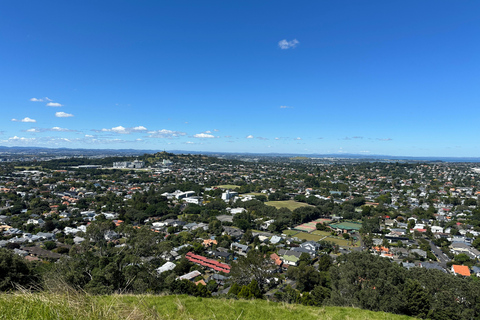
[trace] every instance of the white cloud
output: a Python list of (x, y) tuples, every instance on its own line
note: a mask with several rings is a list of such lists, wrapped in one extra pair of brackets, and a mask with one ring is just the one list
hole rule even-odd
[(148, 136), (151, 138), (172, 138), (181, 136), (185, 136), (186, 134), (185, 132), (175, 131), (164, 129), (160, 130), (151, 131), (147, 132), (151, 135)]
[(210, 134), (211, 134), (211, 131), (208, 130), (203, 133)]
[(54, 100), (47, 98), (49, 97), (45, 97), (45, 100), (48, 101), (52, 101)]
[[(199, 133), (201, 134), (196, 134), (192, 137), (197, 138), (215, 138), (215, 136), (207, 133)], [(207, 132), (209, 132), (208, 130)]]
[(196, 144), (194, 142), (188, 141), (184, 143), (188, 144)]
[(98, 130), (94, 130), (92, 131), (101, 132), (112, 132), (120, 134), (129, 134), (137, 132), (145, 132), (149, 130), (146, 127), (142, 126), (138, 126), (134, 127), (126, 128), (122, 126), (118, 126), (110, 129), (102, 128), (104, 129)]
[(54, 127), (50, 128), (33, 128), (25, 130), (23, 131), (32, 133), (49, 132), (77, 132), (77, 130), (72, 130), (64, 128), (58, 127)]
[(292, 108), (294, 107), (288, 106), (280, 106), (281, 109), (285, 109)]
[(15, 118), (10, 121), (16, 122), (19, 122), (34, 123), (37, 121), (28, 117), (26, 117), (20, 120), (16, 119)]
[(212, 130), (215, 132), (216, 132), (220, 131), (217, 129)]
[(85, 138), (94, 138), (94, 136), (92, 135), (85, 135)]
[(75, 116), (73, 114), (69, 114), (64, 112), (56, 112), (55, 115), (57, 117), (65, 118), (66, 117), (71, 117)]
[(282, 49), (286, 49), (295, 48), (299, 42), (297, 39), (294, 39), (290, 41), (288, 41), (285, 39), (282, 40), (278, 42), (278, 46)]
[(280, 138), (279, 137), (275, 137), (275, 140), (280, 140)]
[(255, 137), (253, 135), (249, 135), (245, 137), (248, 139), (252, 139)]
[(35, 102), (42, 102), (45, 101), (41, 98), (37, 99), (38, 98), (31, 98), (30, 101)]
[(302, 138), (298, 137), (293, 140), (302, 140)]
[(53, 107), (62, 107), (63, 105), (59, 103), (54, 102), (50, 102), (46, 104), (46, 106)]
[(66, 132), (73, 131), (65, 128), (56, 127), (53, 127), (49, 130), (53, 131), (62, 132)]

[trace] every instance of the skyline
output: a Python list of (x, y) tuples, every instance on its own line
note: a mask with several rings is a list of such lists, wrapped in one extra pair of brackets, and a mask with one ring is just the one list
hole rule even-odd
[(477, 124), (480, 117), (479, 102), (480, 46), (474, 39), (480, 30), (479, 3), (472, 1), (452, 4), (445, 1), (387, 3), (382, 1), (364, 3), (342, 2), (309, 2), (301, 7), (290, 2), (258, 3), (251, 1), (228, 3), (219, 1), (170, 3), (115, 1), (92, 1), (70, 2), (50, 1), (46, 3), (0, 3), (0, 35), (4, 50), (0, 51), (2, 100), (0, 145), (105, 149), (144, 149), (228, 152), (323, 154), (378, 154), (398, 156), (480, 157)]

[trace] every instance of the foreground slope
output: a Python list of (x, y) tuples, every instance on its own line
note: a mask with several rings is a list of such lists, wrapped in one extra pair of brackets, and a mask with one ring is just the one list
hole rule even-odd
[(121, 295), (101, 296), (88, 296), (76, 293), (58, 295), (45, 293), (33, 294), (0, 294), (0, 319), (158, 319), (249, 319), (260, 320), (264, 319), (289, 320), (300, 319), (304, 320), (315, 319), (413, 319), (408, 317), (379, 312), (374, 312), (351, 308), (329, 307), (310, 307), (270, 302), (263, 300), (232, 300), (199, 298), (188, 296)]

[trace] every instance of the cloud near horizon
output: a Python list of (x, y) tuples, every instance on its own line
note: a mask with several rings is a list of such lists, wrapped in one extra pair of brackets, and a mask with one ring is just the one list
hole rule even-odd
[(111, 132), (121, 134), (129, 134), (139, 132), (147, 132), (148, 130), (147, 128), (143, 126), (139, 126), (126, 128), (122, 126), (116, 126), (118, 127), (109, 128), (111, 129), (104, 128), (100, 130), (94, 130), (92, 131), (99, 132)]
[(151, 134), (147, 137), (154, 138), (174, 138), (182, 136), (185, 136), (186, 134), (185, 132), (168, 130), (166, 129), (162, 129), (160, 130), (150, 131), (147, 133)]

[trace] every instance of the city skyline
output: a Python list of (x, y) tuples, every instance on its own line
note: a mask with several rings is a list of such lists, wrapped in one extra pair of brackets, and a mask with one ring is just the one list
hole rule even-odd
[(478, 42), (474, 41), (480, 29), (479, 4), (473, 1), (452, 4), (446, 1), (402, 2), (308, 2), (300, 6), (284, 1), (265, 3), (246, 1), (236, 3), (219, 1), (170, 3), (115, 1), (94, 1), (70, 2), (53, 1), (46, 3), (0, 3), (0, 26), (3, 49), (0, 53), (2, 100), (0, 145), (105, 149), (185, 150), (189, 151), (320, 154), (378, 154), (404, 156), (478, 157), (477, 124), (480, 117), (478, 88), (480, 59)]

